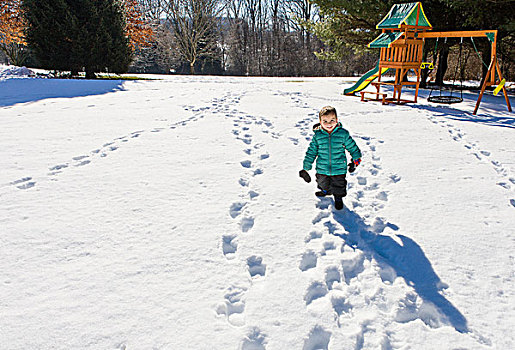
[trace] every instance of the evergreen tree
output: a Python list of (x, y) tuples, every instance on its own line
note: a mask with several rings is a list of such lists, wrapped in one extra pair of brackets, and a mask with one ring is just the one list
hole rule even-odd
[(353, 0), (314, 0), (311, 2), (320, 7), (320, 20), (316, 21), (305, 21), (304, 26), (324, 42), (325, 48), (316, 55), (320, 58), (330, 60), (339, 60), (347, 56), (349, 52), (354, 53), (359, 53), (367, 50), (366, 45), (376, 37), (379, 33), (376, 29), (376, 25), (387, 13), (393, 4), (399, 1), (385, 1), (363, 0), (359, 1)]
[(29, 45), (33, 50), (42, 67), (49, 69), (62, 70), (68, 70), (75, 74), (83, 68), (86, 73), (86, 78), (95, 78), (95, 72), (107, 71), (119, 73), (126, 72), (131, 61), (132, 55), (128, 39), (125, 32), (126, 26), (122, 1), (118, 0), (25, 0), (24, 3), (28, 25), (26, 34)]

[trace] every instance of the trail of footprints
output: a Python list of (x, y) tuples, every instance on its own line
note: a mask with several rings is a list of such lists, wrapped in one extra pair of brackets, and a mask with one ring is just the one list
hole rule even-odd
[[(346, 231), (342, 222), (354, 226), (359, 225), (347, 217), (351, 211), (345, 207), (342, 211), (334, 211), (332, 198), (322, 198), (318, 204), (319, 211), (312, 221), (314, 227), (305, 238), (306, 250), (300, 257), (298, 268), (311, 279), (303, 296), (307, 308), (318, 308), (327, 303), (331, 306), (336, 327), (346, 334), (354, 334), (354, 348), (359, 349), (364, 347), (377, 348), (388, 348), (393, 340), (386, 329), (387, 325), (393, 322), (407, 322), (417, 318), (419, 313), (416, 303), (417, 295), (408, 291), (406, 295), (407, 300), (397, 300), (394, 293), (388, 292), (396, 278), (395, 270), (383, 264), (379, 270), (378, 263), (367, 252), (358, 248), (358, 243), (361, 238)], [(349, 193), (344, 202), (354, 209), (367, 205), (367, 214), (364, 218), (372, 219), (372, 215), (384, 207), (388, 199), (387, 187), (400, 181), (400, 177), (395, 174), (385, 174), (380, 165), (380, 159), (375, 150), (383, 141), (363, 136), (355, 136), (356, 140), (363, 152), (363, 162), (354, 174), (348, 176), (349, 186)], [(305, 339), (304, 350), (328, 349), (332, 334), (331, 329), (320, 325), (315, 325)], [(311, 130), (312, 116), (298, 122), (296, 126), (300, 129), (303, 136)], [(395, 225), (385, 224), (383, 220), (376, 218), (370, 229), (381, 232), (387, 227), (397, 229)], [(381, 286), (373, 295), (369, 295), (370, 286), (366, 286), (368, 280), (379, 280)], [(373, 339), (382, 339), (380, 344), (372, 344)], [(372, 300), (384, 300), (375, 307)], [(396, 316), (392, 319), (388, 319), (388, 314), (392, 314), (392, 309)], [(382, 337), (368, 337), (373, 333), (379, 333)]]
[[(148, 132), (153, 133), (158, 133), (167, 130), (173, 130), (179, 127), (184, 126), (204, 118), (205, 113), (216, 108), (219, 105), (213, 102), (210, 106), (199, 107), (191, 106), (183, 106), (185, 111), (189, 111), (195, 114), (183, 120), (170, 124), (166, 127), (158, 127), (148, 130), (138, 130), (117, 138), (104, 144), (100, 147), (93, 150), (86, 154), (75, 156), (71, 160), (49, 167), (46, 176), (42, 174), (39, 178), (50, 177), (51, 179), (67, 170), (72, 168), (85, 166), (100, 158), (105, 158), (112, 152), (117, 151), (123, 143), (129, 142), (130, 140), (135, 139)], [(37, 182), (33, 176), (28, 176), (15, 180), (8, 184), (23, 190), (29, 189), (35, 186)], [(162, 122), (167, 120), (158, 120)]]
[[(307, 250), (301, 255), (298, 268), (303, 272), (311, 276), (311, 281), (304, 295), (304, 302), (308, 308), (319, 303), (324, 303), (323, 299), (328, 299), (332, 308), (336, 325), (343, 330), (345, 324), (362, 324), (358, 330), (353, 330), (355, 334), (355, 349), (362, 349), (365, 345), (379, 348), (389, 348), (390, 340), (386, 331), (381, 344), (368, 344), (365, 336), (370, 330), (367, 321), (360, 321), (359, 312), (367, 302), (363, 300), (359, 279), (361, 274), (370, 274), (374, 262), (365, 252), (356, 248), (358, 238), (343, 241), (337, 237), (345, 232), (341, 224), (334, 218), (332, 198), (323, 198), (318, 205), (320, 210), (312, 221), (314, 227), (305, 239)], [(380, 184), (394, 184), (402, 180), (397, 174), (384, 174), (376, 150), (383, 141), (364, 136), (354, 136), (363, 153), (363, 162), (354, 175), (348, 175), (348, 196), (344, 202), (350, 203), (353, 209), (367, 206), (367, 218), (384, 207), (388, 199), (388, 192)], [(328, 349), (332, 333), (321, 325), (315, 325), (305, 339), (303, 350)], [(300, 132), (300, 136), (307, 141), (311, 141), (312, 126), (317, 118), (317, 111), (313, 110), (307, 117), (297, 122), (295, 126)], [(378, 277), (387, 288), (396, 278), (394, 269), (383, 268)], [(292, 100), (295, 105), (303, 107), (300, 96), (293, 96)], [(417, 308), (408, 313), (412, 319), (416, 319)], [(299, 139), (293, 137), (289, 139), (297, 146)], [(378, 293), (377, 298), (385, 298), (383, 291)], [(402, 313), (403, 308), (399, 307), (398, 315)], [(403, 301), (397, 301), (400, 306)]]
[[(259, 198), (259, 192), (253, 185), (252, 179), (263, 174), (263, 170), (260, 165), (270, 157), (268, 153), (263, 150), (264, 145), (254, 141), (253, 133), (257, 131), (268, 135), (273, 138), (281, 136), (273, 130), (272, 123), (265, 118), (244, 114), (235, 109), (241, 96), (228, 97), (219, 101), (219, 111), (233, 122), (232, 135), (242, 143), (242, 152), (244, 156), (240, 163), (242, 174), (237, 181), (241, 188), (241, 194), (238, 200), (232, 203), (229, 208), (229, 214), (238, 226), (239, 232), (222, 236), (221, 248), (223, 254), (228, 261), (236, 259), (238, 255), (238, 241), (241, 236), (251, 234), (255, 219), (252, 213), (252, 207)], [(254, 282), (266, 277), (267, 266), (262, 257), (256, 255), (252, 255), (244, 259), (248, 275), (247, 281), (240, 281), (229, 286), (224, 293), (224, 300), (216, 307), (216, 315), (225, 317), (228, 323), (236, 327), (245, 326), (245, 295)], [(266, 337), (258, 328), (252, 327), (240, 347), (246, 350), (265, 349)]]
[[(254, 224), (254, 219), (249, 208), (259, 195), (259, 192), (252, 188), (252, 178), (264, 174), (259, 164), (269, 158), (269, 153), (261, 150), (264, 144), (254, 143), (250, 128), (257, 125), (263, 134), (267, 134), (274, 139), (282, 136), (273, 130), (272, 124), (267, 118), (253, 116), (242, 113), (234, 108), (245, 93), (237, 94), (230, 92), (220, 98), (213, 100), (209, 106), (198, 108), (194, 106), (183, 106), (184, 110), (195, 113), (190, 117), (174, 123), (165, 128), (160, 127), (149, 130), (139, 130), (113, 140), (86, 154), (73, 157), (70, 161), (57, 164), (49, 168), (47, 176), (53, 177), (71, 168), (86, 166), (96, 159), (106, 157), (112, 152), (118, 150), (121, 145), (148, 132), (157, 133), (178, 128), (189, 124), (203, 118), (205, 113), (209, 111), (232, 119), (234, 128), (232, 132), (235, 137), (242, 142), (244, 147), (243, 152), (247, 157), (240, 162), (243, 172), (238, 182), (242, 188), (243, 194), (240, 199), (232, 204), (229, 209), (229, 214), (234, 220), (238, 220), (241, 234), (250, 234)], [(260, 256), (254, 255), (247, 257), (245, 261), (249, 275), (250, 284), (246, 281), (229, 286), (224, 293), (223, 300), (216, 308), (216, 314), (224, 316), (231, 325), (238, 327), (244, 326), (245, 295), (255, 279), (264, 278), (266, 274), (266, 264)], [(246, 350), (265, 350), (266, 337), (258, 328), (253, 327), (242, 342), (241, 349)], [(237, 256), (239, 234), (229, 234), (222, 237), (221, 249), (224, 256), (230, 261)], [(37, 183), (32, 177), (28, 176), (9, 183), (22, 190), (34, 187)]]
[(509, 168), (505, 167), (502, 163), (492, 158), (491, 152), (481, 149), (476, 142), (467, 141), (467, 134), (457, 127), (456, 127), (446, 120), (439, 119), (435, 116), (429, 116), (429, 120), (433, 123), (447, 129), (450, 137), (455, 141), (461, 143), (464, 147), (472, 152), (472, 154), (477, 160), (486, 162), (491, 165), (494, 170), (498, 175), (500, 179), (496, 184), (511, 193), (514, 197), (510, 199), (510, 204), (515, 208), (515, 176), (510, 172)]
[[(403, 279), (399, 279), (396, 270), (390, 265), (393, 259), (404, 259), (388, 251), (392, 246), (377, 246), (374, 242), (379, 235), (393, 237), (399, 228), (377, 216), (377, 212), (382, 209), (388, 200), (388, 188), (401, 180), (398, 175), (385, 173), (379, 164), (380, 159), (375, 150), (383, 141), (357, 135), (356, 139), (363, 152), (363, 161), (355, 174), (349, 176), (349, 193), (344, 202), (351, 204), (352, 210), (347, 207), (340, 211), (334, 211), (332, 198), (321, 198), (317, 205), (319, 211), (313, 219), (313, 228), (305, 238), (306, 250), (300, 257), (298, 269), (310, 279), (304, 295), (305, 307), (313, 311), (331, 309), (334, 317), (334, 324), (318, 324), (314, 326), (304, 342), (304, 350), (327, 349), (333, 337), (341, 341), (342, 334), (352, 341), (354, 349), (371, 348), (391, 348), (396, 342), (399, 347), (403, 346), (391, 330), (395, 324), (410, 322), (419, 319), (431, 328), (438, 328), (446, 318), (431, 303), (427, 303)], [(358, 215), (360, 211), (366, 212), (363, 216)], [(366, 206), (365, 210), (360, 210), (361, 206)]]

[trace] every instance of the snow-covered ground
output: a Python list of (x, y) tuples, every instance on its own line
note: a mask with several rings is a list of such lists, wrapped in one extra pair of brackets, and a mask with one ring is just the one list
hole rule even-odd
[[(503, 96), (485, 95), (477, 116), (471, 115), (477, 95), (467, 94), (463, 104), (439, 107), (425, 102), (423, 91), (419, 105), (387, 106), (340, 95), (351, 79), (331, 78), (260, 78), (164, 76), (152, 81), (88, 81), (33, 79), (8, 79), (0, 82), (0, 348), (6, 349), (218, 349), (266, 350), (302, 349), (515, 349), (515, 148), (515, 115), (506, 111)], [(319, 108), (332, 104), (364, 153), (362, 165), (350, 177), (344, 211), (334, 211), (332, 198), (316, 199), (314, 183), (306, 184), (298, 176)]]

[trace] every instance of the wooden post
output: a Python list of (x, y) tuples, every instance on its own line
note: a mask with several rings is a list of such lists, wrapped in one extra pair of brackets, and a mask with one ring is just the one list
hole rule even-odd
[[(509, 112), (512, 112), (512, 110), (508, 95), (507, 96), (507, 91), (505, 86), (502, 87), (502, 88), (505, 99), (507, 106)], [(499, 83), (503, 80), (500, 68), (498, 63), (496, 60), (496, 69), (499, 76)]]
[(494, 57), (491, 62), (486, 76), (483, 83), (480, 94), (477, 101), (473, 114), (474, 115), (476, 115), (478, 109), (483, 95), (486, 88), (489, 84), (489, 78), (487, 77), (491, 76), (491, 71), (492, 71), (495, 64), (496, 64), (496, 60), (495, 57)]
[(398, 77), (398, 79), (396, 79), (396, 84), (394, 87), (395, 91), (396, 90), (398, 89), (397, 98), (397, 103), (400, 104), (401, 94), (403, 78), (404, 78), (404, 70), (405, 69), (401, 68)]
[[(497, 34), (497, 30), (494, 34), (494, 42), (492, 43), (491, 52), (491, 61), (494, 61), (495, 58), (495, 65), (497, 65), (496, 52)], [(495, 67), (493, 67), (492, 70), (491, 74), (490, 81), (492, 84), (495, 84)]]
[(420, 79), (420, 71), (421, 71), (420, 67), (414, 70), (416, 74), (417, 77), (416, 88), (414, 103), (417, 103), (419, 89)]

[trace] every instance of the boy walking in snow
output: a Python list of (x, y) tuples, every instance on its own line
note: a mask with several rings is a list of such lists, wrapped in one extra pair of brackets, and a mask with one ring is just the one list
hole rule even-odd
[[(311, 169), (316, 158), (316, 179), (319, 190), (315, 194), (319, 197), (324, 197), (327, 195), (334, 195), (335, 209), (339, 210), (343, 208), (343, 203), (342, 198), (346, 196), (346, 189), (347, 183), (346, 179), (347, 167), (349, 172), (353, 172), (360, 163), (362, 154), (359, 148), (347, 130), (343, 128), (341, 123), (338, 122), (337, 113), (334, 107), (326, 106), (321, 109), (319, 113), (319, 123), (313, 125), (314, 135), (306, 152), (303, 164), (303, 169), (299, 172), (299, 176), (309, 183), (312, 179), (307, 171)], [(349, 152), (352, 158), (348, 166), (345, 150)]]

